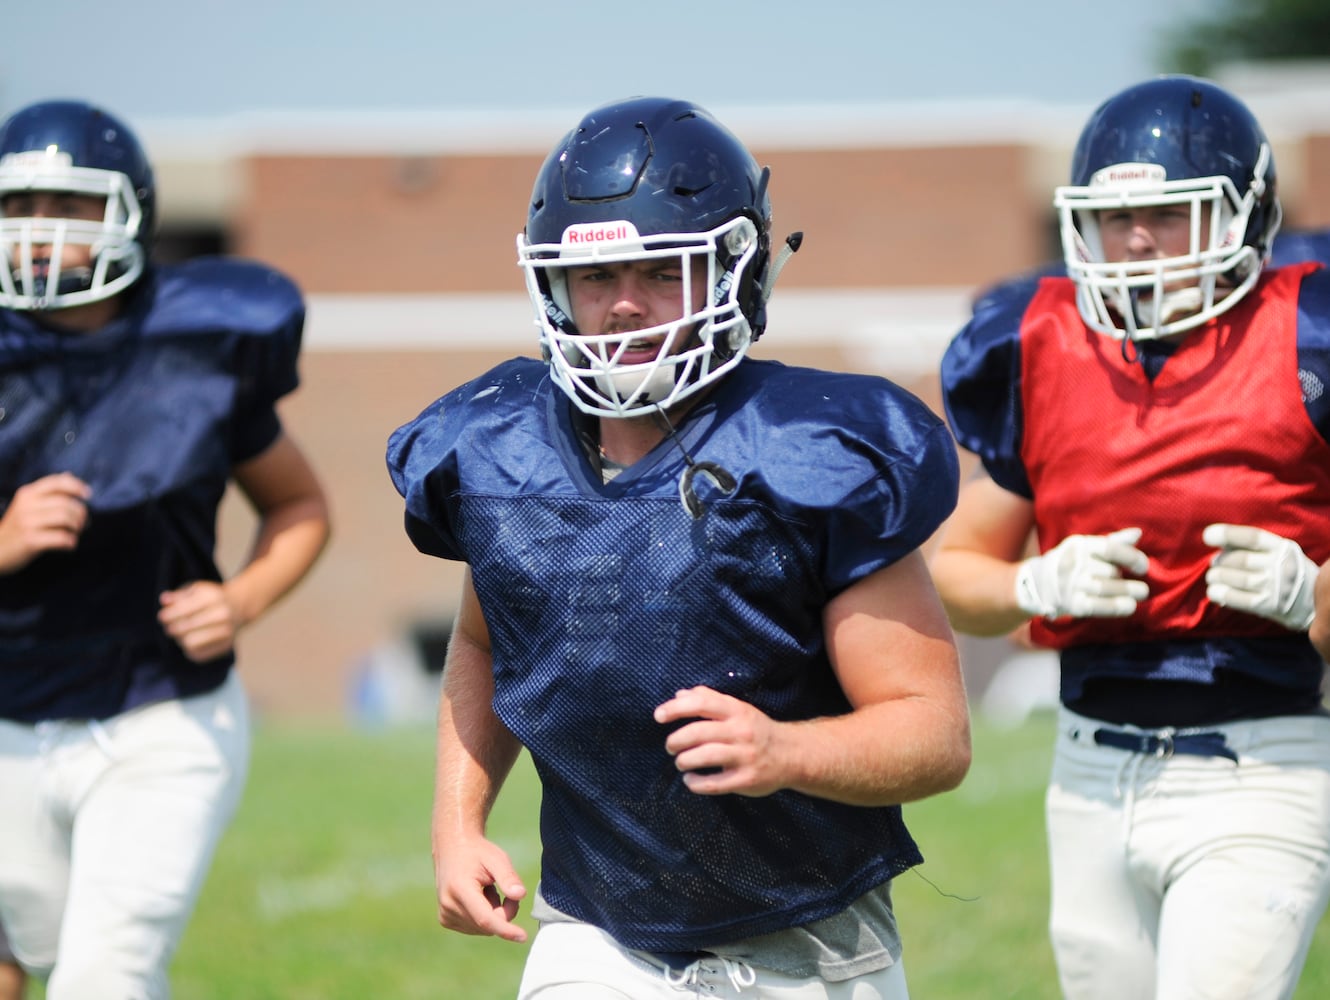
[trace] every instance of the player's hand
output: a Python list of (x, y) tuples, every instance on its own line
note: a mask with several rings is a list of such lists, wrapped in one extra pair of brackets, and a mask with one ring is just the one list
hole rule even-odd
[(41, 478), (18, 488), (0, 520), (0, 573), (13, 573), (24, 568), (43, 552), (74, 550), (88, 519), (87, 502), (91, 495), (91, 488), (71, 473), (58, 473)]
[(1314, 587), (1318, 573), (1318, 565), (1307, 557), (1297, 542), (1257, 527), (1213, 523), (1205, 528), (1202, 536), (1205, 543), (1221, 550), (1212, 557), (1206, 577), (1208, 599), (1219, 605), (1270, 619), (1293, 631), (1307, 632), (1314, 616)]
[(1140, 576), (1148, 570), (1148, 557), (1135, 546), (1141, 535), (1140, 528), (1127, 528), (1105, 535), (1072, 535), (1042, 555), (1025, 560), (1019, 565), (1016, 581), (1016, 597), (1019, 607), (1031, 616), (1058, 617), (1127, 617), (1134, 613), (1139, 602), (1149, 595), (1148, 585), (1142, 580), (1123, 578), (1123, 570)]
[(527, 891), (506, 853), (494, 843), (482, 837), (465, 843), (450, 843), (444, 851), (436, 845), (434, 855), (439, 922), (444, 928), (468, 935), (494, 936), (518, 943), (526, 941), (526, 931), (514, 922)]
[(224, 585), (211, 581), (196, 581), (181, 588), (161, 593), (158, 621), (191, 661), (199, 663), (208, 662), (232, 650), (241, 624), (238, 613), (228, 599)]
[(655, 721), (664, 724), (690, 720), (666, 736), (665, 748), (671, 754), (687, 788), (694, 793), (706, 795), (737, 794), (755, 797), (768, 795), (785, 786), (783, 758), (786, 748), (782, 735), (782, 726), (749, 703), (706, 687), (700, 686), (681, 691), (654, 710)]

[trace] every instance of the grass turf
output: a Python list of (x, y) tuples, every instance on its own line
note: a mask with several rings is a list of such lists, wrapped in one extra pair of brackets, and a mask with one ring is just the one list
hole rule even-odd
[[(444, 932), (436, 924), (429, 837), (433, 733), (420, 727), (367, 730), (266, 726), (256, 733), (251, 779), (239, 814), (224, 840), (172, 973), (175, 1000), (357, 1000), (367, 997), (511, 1000), (520, 977), (526, 947)], [(975, 765), (960, 790), (907, 807), (906, 817), (928, 860), (898, 880), (895, 895), (912, 995), (929, 1000), (1056, 1000), (1058, 993), (1045, 929), (1047, 892), (1042, 798), (1051, 752), (1051, 719), (1044, 716), (1013, 730), (975, 724)], [(539, 862), (536, 780), (524, 755), (495, 807), (490, 834), (505, 847), (533, 891)], [(1330, 923), (1323, 919), (1296, 1000), (1330, 996)]]

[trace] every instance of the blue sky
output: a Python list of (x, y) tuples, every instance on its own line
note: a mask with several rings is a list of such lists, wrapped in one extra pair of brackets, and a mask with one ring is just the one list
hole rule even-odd
[(1100, 5), (1064, 0), (937, 0), (903, 3), (892, 0), (678, 0), (657, 4), (583, 0), (555, 3), (520, 0), (325, 0), (141, 0), (119, 5), (97, 0), (61, 0), (56, 4), (14, 3), (5, 15), (5, 54), (0, 63), (0, 114), (37, 99), (60, 96), (91, 98), (129, 118), (206, 117), (256, 111), (324, 111), (584, 108), (630, 94), (665, 93), (712, 105), (771, 105), (1015, 98), (1086, 105), (1158, 70), (1159, 30), (1214, 6), (1209, 0), (1116, 0)]

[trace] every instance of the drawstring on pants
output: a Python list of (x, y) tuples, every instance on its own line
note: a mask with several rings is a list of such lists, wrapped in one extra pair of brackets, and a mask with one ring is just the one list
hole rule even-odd
[[(665, 979), (671, 986), (677, 988), (701, 985), (701, 976), (714, 971), (713, 958), (695, 960), (677, 973), (667, 964), (663, 970)], [(742, 992), (744, 987), (753, 985), (756, 981), (756, 972), (748, 963), (723, 957), (717, 955), (727, 976), (737, 992)]]

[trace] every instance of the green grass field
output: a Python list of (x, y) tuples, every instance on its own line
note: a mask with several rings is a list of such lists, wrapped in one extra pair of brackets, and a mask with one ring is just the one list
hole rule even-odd
[[(444, 932), (436, 924), (428, 827), (432, 777), (432, 733), (417, 727), (374, 731), (271, 727), (257, 730), (251, 780), (239, 814), (221, 849), (173, 971), (175, 1000), (425, 1000), (510, 1000), (516, 993), (525, 947)], [(1047, 886), (1041, 799), (1051, 753), (1050, 719), (1046, 716), (1016, 730), (976, 726), (974, 768), (959, 791), (908, 807), (905, 815), (929, 860), (898, 881), (896, 897), (912, 994), (917, 1000), (1056, 1000), (1058, 995), (1045, 931)], [(539, 856), (535, 778), (524, 756), (496, 807), (490, 828), (534, 888)], [(1322, 922), (1297, 999), (1330, 997), (1330, 919)]]

